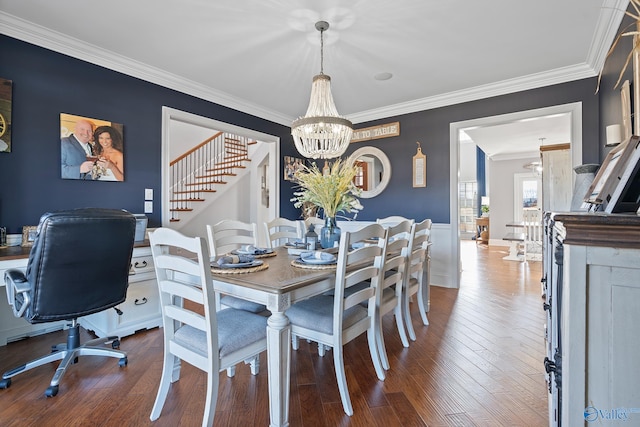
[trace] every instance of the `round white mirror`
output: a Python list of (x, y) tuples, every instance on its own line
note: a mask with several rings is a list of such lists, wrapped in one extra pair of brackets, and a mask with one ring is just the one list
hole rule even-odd
[(351, 162), (356, 162), (360, 167), (360, 172), (356, 179), (356, 185), (362, 189), (361, 198), (371, 198), (377, 196), (385, 189), (389, 182), (391, 174), (391, 165), (389, 159), (383, 151), (375, 147), (367, 146), (358, 149), (351, 154), (349, 158)]

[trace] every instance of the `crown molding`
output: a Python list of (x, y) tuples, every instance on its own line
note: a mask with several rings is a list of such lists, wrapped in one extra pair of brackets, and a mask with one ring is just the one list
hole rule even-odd
[[(147, 65), (132, 59), (67, 36), (0, 11), (0, 33), (97, 65), (233, 109), (289, 127), (295, 118), (266, 108), (229, 94)], [(607, 53), (615, 37), (629, 2), (628, 0), (604, 0), (590, 49), (584, 63), (485, 85), (479, 86), (351, 114), (347, 115), (354, 124), (458, 104), (592, 77), (596, 76), (603, 67)]]
[(284, 125), (290, 126), (293, 118), (265, 108), (245, 100), (239, 99), (227, 93), (211, 88), (121, 55), (112, 52), (21, 19), (12, 15), (0, 11), (0, 33), (60, 53), (134, 77), (239, 111)]
[(609, 49), (612, 44), (629, 4), (629, 0), (604, 0), (588, 54), (583, 63), (535, 74), (439, 95), (365, 111), (349, 115), (349, 119), (354, 123), (359, 123), (436, 108), (527, 90), (593, 77), (598, 75), (604, 64)]
[(381, 108), (348, 115), (349, 119), (354, 123), (358, 123), (431, 109), (463, 103), (511, 93), (523, 91), (592, 77), (598, 74), (588, 64), (579, 64), (574, 66), (566, 67), (490, 84), (468, 88), (431, 97), (427, 97), (404, 103), (396, 104)]

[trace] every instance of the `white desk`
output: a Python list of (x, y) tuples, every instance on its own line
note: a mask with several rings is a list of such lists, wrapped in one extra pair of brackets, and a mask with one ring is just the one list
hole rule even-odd
[[(162, 326), (162, 318), (160, 310), (159, 297), (152, 258), (148, 241), (141, 241), (134, 244), (126, 301), (117, 306), (124, 314), (120, 315), (114, 310), (105, 310), (79, 319), (81, 324), (85, 329), (93, 331), (99, 337), (114, 335), (122, 337), (130, 335), (140, 330)], [(55, 331), (65, 328), (69, 321), (63, 321), (31, 324), (24, 319), (15, 317), (4, 295), (4, 272), (9, 269), (26, 269), (31, 247), (12, 246), (0, 249), (0, 346), (29, 336), (33, 336)]]
[(290, 324), (285, 312), (293, 303), (321, 293), (334, 287), (335, 279), (335, 269), (326, 269), (320, 270), (296, 268), (290, 264), (295, 257), (289, 256), (285, 248), (280, 247), (276, 249), (276, 256), (262, 259), (270, 266), (265, 270), (251, 273), (237, 274), (212, 274), (214, 287), (216, 291), (266, 305), (271, 312), (267, 325), (267, 347), (269, 390), (270, 418), (272, 427), (289, 426), (290, 369), (291, 333)]

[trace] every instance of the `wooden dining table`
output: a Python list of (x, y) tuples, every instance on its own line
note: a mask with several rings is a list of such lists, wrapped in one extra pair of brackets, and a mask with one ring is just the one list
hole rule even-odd
[(320, 294), (334, 287), (335, 281), (335, 269), (327, 266), (309, 266), (305, 268), (296, 267), (290, 264), (298, 256), (289, 255), (286, 247), (275, 248), (275, 255), (260, 259), (269, 266), (265, 270), (243, 273), (217, 273), (212, 271), (214, 291), (266, 305), (271, 314), (267, 322), (267, 349), (270, 419), (270, 427), (289, 426), (290, 367), (291, 351), (291, 326), (285, 312), (295, 302)]

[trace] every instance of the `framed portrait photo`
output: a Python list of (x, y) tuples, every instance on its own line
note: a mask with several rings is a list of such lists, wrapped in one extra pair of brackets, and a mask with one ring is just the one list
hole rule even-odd
[(60, 120), (61, 168), (61, 178), (66, 179), (75, 179), (91, 181), (112, 181), (119, 182), (124, 181), (124, 152), (123, 125), (105, 120), (61, 113)]

